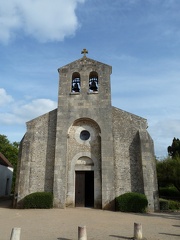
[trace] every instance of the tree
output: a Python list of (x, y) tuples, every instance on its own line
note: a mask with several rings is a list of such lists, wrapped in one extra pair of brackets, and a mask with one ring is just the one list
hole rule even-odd
[(177, 157), (175, 156), (180, 156), (180, 140), (178, 138), (174, 138), (172, 142), (172, 145), (167, 148), (169, 156), (171, 156), (173, 158)]
[(166, 159), (159, 161), (157, 161), (157, 175), (159, 187), (165, 187), (171, 185), (173, 185), (180, 193), (180, 157), (178, 156), (174, 158), (168, 157)]
[(9, 161), (12, 165), (14, 169), (13, 174), (12, 188), (12, 192), (14, 192), (15, 183), (16, 173), (18, 157), (19, 145), (19, 143), (17, 142), (10, 143), (10, 141), (6, 138), (8, 137), (4, 135), (0, 135), (0, 151)]

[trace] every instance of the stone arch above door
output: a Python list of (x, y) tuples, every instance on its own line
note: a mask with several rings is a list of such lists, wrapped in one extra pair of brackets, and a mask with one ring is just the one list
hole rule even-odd
[(83, 155), (86, 151), (86, 157), (87, 155), (91, 160), (93, 155), (97, 160), (97, 161), (101, 162), (101, 131), (99, 126), (94, 120), (87, 118), (81, 118), (76, 120), (75, 120), (73, 124), (71, 126), (68, 131), (68, 143), (67, 141), (68, 162), (71, 166), (72, 159), (73, 161), (74, 156), (80, 153), (79, 158), (83, 156), (85, 155)]
[(68, 153), (68, 157), (67, 162), (68, 160), (67, 184), (67, 192), (66, 205), (75, 206), (75, 171), (94, 171), (94, 208), (101, 208), (101, 196), (102, 192), (101, 185), (101, 139), (100, 135), (101, 133), (99, 125), (91, 119), (87, 118), (76, 119), (69, 129), (68, 134), (67, 149)]
[[(81, 118), (76, 120), (75, 120), (73, 124), (70, 127), (68, 131), (68, 137), (74, 137), (78, 143), (83, 144), (87, 144), (97, 139), (98, 138), (100, 138), (101, 130), (98, 124), (93, 120), (89, 118)], [(87, 139), (85, 138), (84, 140), (82, 137), (82, 133), (85, 132), (90, 134), (88, 136), (87, 134)]]
[(73, 158), (70, 165), (70, 168), (73, 169), (78, 170), (82, 170), (79, 168), (83, 167), (83, 170), (92, 170), (99, 169), (99, 162), (97, 158), (88, 152), (80, 152), (76, 154)]

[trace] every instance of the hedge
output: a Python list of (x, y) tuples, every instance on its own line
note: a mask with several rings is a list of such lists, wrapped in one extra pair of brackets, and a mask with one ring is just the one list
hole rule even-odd
[(142, 212), (140, 213), (146, 212), (148, 204), (148, 201), (145, 195), (143, 194), (132, 192), (128, 193), (126, 193), (115, 198), (116, 205), (116, 211), (129, 212)]
[(159, 196), (162, 198), (173, 199), (171, 200), (179, 199), (180, 201), (180, 192), (174, 187), (160, 187), (159, 190)]
[(168, 203), (169, 201), (169, 209), (172, 210), (180, 210), (180, 202), (178, 201), (169, 200)]
[(36, 192), (31, 194), (30, 194), (25, 197), (23, 203), (24, 208), (28, 209), (29, 208), (47, 209), (54, 207), (53, 206), (53, 194), (48, 192)]
[(165, 210), (169, 210), (169, 204), (168, 200), (164, 199), (159, 199), (160, 210), (167, 211)]
[(165, 211), (172, 210), (172, 211), (176, 210), (180, 210), (180, 202), (171, 200), (163, 199), (160, 198), (159, 200), (160, 206), (160, 210)]

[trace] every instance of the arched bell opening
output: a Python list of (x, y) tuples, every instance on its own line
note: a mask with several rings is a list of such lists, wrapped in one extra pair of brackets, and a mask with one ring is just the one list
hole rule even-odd
[(71, 92), (80, 92), (81, 87), (80, 74), (78, 72), (74, 72), (72, 75), (72, 81)]
[(94, 71), (92, 71), (89, 75), (89, 91), (92, 92), (97, 92), (98, 90), (98, 73)]

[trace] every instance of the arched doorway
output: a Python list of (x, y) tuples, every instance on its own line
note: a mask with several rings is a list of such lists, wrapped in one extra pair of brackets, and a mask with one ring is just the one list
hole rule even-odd
[(76, 171), (75, 174), (75, 206), (78, 207), (94, 207), (94, 171)]
[(70, 128), (68, 132), (68, 162), (67, 183), (66, 206), (77, 207), (87, 207), (102, 208), (102, 195), (101, 172), (101, 144), (100, 129), (97, 123), (91, 119), (77, 119)]
[(75, 167), (75, 206), (78, 207), (94, 207), (94, 163), (92, 159), (86, 156), (81, 156), (77, 161)]

